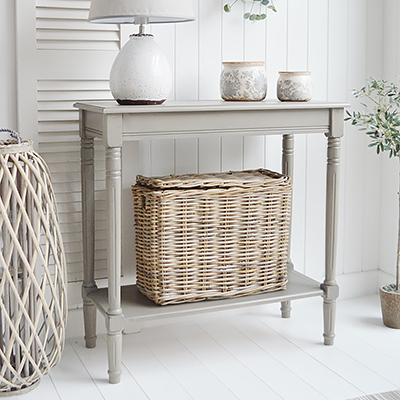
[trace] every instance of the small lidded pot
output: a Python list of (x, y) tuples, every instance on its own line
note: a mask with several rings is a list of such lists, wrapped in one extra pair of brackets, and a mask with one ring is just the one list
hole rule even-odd
[(279, 72), (279, 77), (277, 83), (277, 96), (280, 101), (307, 101), (311, 100), (313, 87), (311, 77), (311, 72), (305, 71), (295, 71), (291, 72), (287, 71)]
[(223, 68), (220, 78), (220, 91), (222, 99), (228, 101), (261, 101), (265, 99), (267, 92), (267, 80), (264, 66), (264, 62), (222, 62)]

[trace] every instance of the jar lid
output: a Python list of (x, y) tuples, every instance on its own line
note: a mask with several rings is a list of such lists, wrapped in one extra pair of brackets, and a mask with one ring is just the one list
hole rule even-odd
[(279, 71), (279, 74), (283, 74), (300, 75), (309, 75), (312, 73), (309, 71)]
[(222, 62), (222, 65), (235, 66), (264, 66), (266, 62), (262, 61), (229, 61), (227, 62)]

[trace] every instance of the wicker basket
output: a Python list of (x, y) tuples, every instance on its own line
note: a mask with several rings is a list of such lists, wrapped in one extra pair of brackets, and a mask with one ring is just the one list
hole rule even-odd
[(261, 169), (249, 171), (195, 175), (195, 174), (149, 178), (138, 175), (136, 185), (132, 187), (135, 213), (137, 276), (137, 286), (142, 293), (155, 302), (162, 305), (232, 297), (284, 289), (287, 282), (286, 272), (290, 222), (291, 187), (290, 178), (271, 171)]

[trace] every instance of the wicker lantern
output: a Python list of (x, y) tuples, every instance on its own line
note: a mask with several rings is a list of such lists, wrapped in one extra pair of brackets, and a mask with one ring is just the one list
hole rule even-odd
[(65, 256), (59, 226), (55, 198), (48, 169), (42, 158), (33, 151), (32, 142), (21, 140), (14, 131), (0, 130), (12, 132), (13, 139), (0, 142), (0, 338), (0, 395), (15, 394), (32, 389), (48, 371), (60, 361), (64, 345), (65, 329), (67, 312)]

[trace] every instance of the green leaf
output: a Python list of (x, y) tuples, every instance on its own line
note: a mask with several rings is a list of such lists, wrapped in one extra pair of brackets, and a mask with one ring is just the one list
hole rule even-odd
[(225, 4), (224, 7), (224, 11), (227, 12), (231, 12), (231, 6), (229, 4)]
[(249, 19), (250, 15), (250, 13), (245, 13), (243, 17), (245, 18), (243, 19)]
[(256, 14), (251, 14), (249, 19), (252, 21), (254, 21), (256, 18)]
[(264, 13), (262, 14), (261, 14), (260, 18), (261, 16), (261, 20), (262, 20), (266, 19), (267, 15)]
[(266, 6), (267, 5), (268, 5), (270, 1), (268, 0), (261, 0), (261, 4)]

